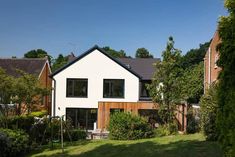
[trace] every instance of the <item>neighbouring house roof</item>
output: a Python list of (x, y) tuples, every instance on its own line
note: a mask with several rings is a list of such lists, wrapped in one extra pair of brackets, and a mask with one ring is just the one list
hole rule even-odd
[(155, 63), (161, 60), (159, 59), (161, 58), (118, 58), (118, 60), (130, 69), (134, 71), (142, 77), (142, 80), (151, 80), (153, 76), (155, 69), (153, 65)]
[(14, 58), (6, 59), (0, 58), (0, 67), (4, 69), (8, 75), (12, 75), (13, 76), (18, 77), (19, 75), (16, 70), (18, 69), (23, 71), (29, 74), (33, 74), (34, 75), (39, 76), (44, 67), (44, 66), (48, 60), (46, 59), (48, 58), (21, 58), (23, 59)]
[(64, 66), (57, 70), (55, 72), (50, 75), (50, 77), (52, 77), (59, 73), (68, 67), (81, 59), (95, 50), (98, 50), (99, 51), (112, 60), (128, 71), (140, 79), (141, 79), (141, 76), (133, 70), (129, 68), (124, 64), (117, 59), (114, 58), (108, 54), (101, 48), (99, 46), (95, 45), (95, 46), (85, 52), (72, 61), (68, 63)]

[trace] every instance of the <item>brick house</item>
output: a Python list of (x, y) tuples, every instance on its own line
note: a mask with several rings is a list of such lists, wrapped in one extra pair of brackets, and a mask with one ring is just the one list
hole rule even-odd
[[(35, 75), (38, 79), (43, 87), (50, 89), (51, 87), (52, 82), (49, 76), (51, 74), (51, 70), (49, 62), (47, 57), (43, 58), (24, 58), (20, 59), (14, 58), (6, 59), (0, 58), (0, 68), (4, 69), (8, 75), (14, 76), (15, 77), (19, 77), (19, 73), (17, 73), (16, 69), (22, 70), (23, 71), (29, 74)], [(36, 108), (41, 109), (46, 109), (50, 114), (51, 110), (51, 100), (50, 96), (45, 96), (43, 99), (42, 103), (41, 105), (36, 107)]]
[(209, 47), (206, 53), (204, 60), (204, 94), (208, 88), (209, 88), (212, 83), (217, 81), (217, 78), (221, 69), (222, 68), (218, 67), (216, 63), (219, 58), (219, 52), (217, 50), (217, 46), (221, 41), (219, 37), (219, 35), (218, 31), (216, 31), (213, 37)]

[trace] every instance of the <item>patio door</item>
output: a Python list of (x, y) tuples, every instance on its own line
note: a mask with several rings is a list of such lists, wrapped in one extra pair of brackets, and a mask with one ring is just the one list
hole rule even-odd
[(94, 130), (94, 124), (97, 120), (97, 109), (83, 108), (66, 108), (66, 118), (71, 120), (72, 121), (72, 125), (76, 128), (79, 128), (89, 130)]

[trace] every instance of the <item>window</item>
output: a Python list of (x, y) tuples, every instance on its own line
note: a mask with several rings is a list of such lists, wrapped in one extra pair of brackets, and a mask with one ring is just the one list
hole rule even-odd
[(97, 109), (91, 108), (66, 108), (66, 119), (69, 119), (74, 127), (88, 130), (94, 130), (94, 123), (98, 122), (97, 121)]
[(87, 97), (87, 92), (88, 88), (87, 90), (88, 80), (86, 79), (67, 79), (67, 89), (66, 96), (69, 97)]
[(151, 81), (143, 81), (141, 82), (140, 83), (141, 87), (140, 88), (140, 97), (143, 98), (149, 98), (150, 97), (149, 92), (147, 88), (147, 84), (151, 84)]
[(219, 58), (218, 52), (217, 54), (216, 52), (215, 57), (214, 68), (215, 68), (219, 67), (217, 66), (217, 62)]
[(124, 98), (124, 79), (104, 79), (103, 84), (103, 97), (106, 98)]
[(124, 112), (124, 109), (116, 108), (117, 109), (112, 108), (114, 109), (110, 109), (110, 115), (114, 114), (115, 113)]

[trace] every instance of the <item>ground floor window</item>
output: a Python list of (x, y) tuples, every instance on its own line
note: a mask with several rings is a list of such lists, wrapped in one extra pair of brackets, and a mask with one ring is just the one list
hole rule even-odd
[(89, 130), (94, 130), (94, 123), (97, 122), (97, 109), (83, 108), (66, 108), (66, 119), (70, 119), (72, 123), (72, 124), (75, 128), (79, 128)]
[(147, 118), (148, 123), (150, 123), (152, 127), (158, 127), (158, 124), (161, 123), (160, 117), (159, 116), (157, 112), (157, 110), (153, 109), (139, 109), (138, 112), (139, 115), (143, 117)]
[(114, 108), (110, 109), (110, 115), (111, 115), (118, 112), (124, 112), (124, 109), (118, 108)]

